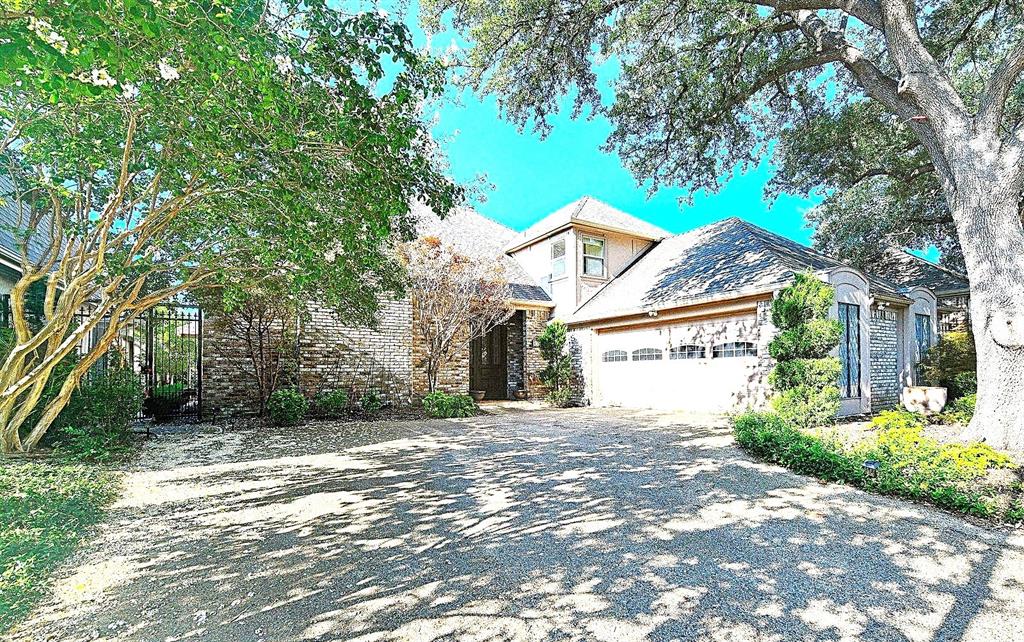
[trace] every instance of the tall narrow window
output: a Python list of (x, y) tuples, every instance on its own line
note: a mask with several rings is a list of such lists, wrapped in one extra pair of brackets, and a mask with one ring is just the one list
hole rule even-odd
[(931, 316), (923, 314), (915, 314), (916, 338), (918, 349), (918, 359), (923, 358), (926, 353), (930, 348), (932, 343), (932, 339)]
[(839, 303), (838, 311), (842, 332), (839, 348), (839, 355), (841, 366), (839, 387), (841, 395), (845, 398), (855, 398), (860, 396), (861, 361), (860, 346), (860, 314), (858, 305), (846, 303)]
[(931, 316), (924, 314), (915, 314), (915, 335), (918, 351), (917, 357), (918, 363), (914, 365), (917, 376), (918, 386), (923, 380), (923, 370), (920, 363), (932, 345), (932, 333)]
[(605, 243), (604, 239), (593, 237), (583, 236), (583, 267), (585, 275), (590, 276), (603, 277), (605, 274)]
[(565, 260), (565, 238), (551, 242), (551, 277), (556, 278), (565, 274), (566, 269)]

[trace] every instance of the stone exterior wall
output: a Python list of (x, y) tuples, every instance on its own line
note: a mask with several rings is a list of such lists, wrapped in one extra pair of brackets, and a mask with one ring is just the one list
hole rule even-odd
[(525, 367), (526, 325), (525, 320), (526, 310), (517, 310), (507, 324), (507, 342), (506, 346), (508, 387), (507, 398), (513, 399), (515, 391), (526, 388)]
[(757, 302), (756, 322), (757, 332), (757, 345), (758, 353), (754, 379), (752, 387), (751, 408), (762, 409), (767, 408), (771, 399), (776, 394), (768, 382), (769, 375), (776, 365), (776, 361), (770, 356), (768, 346), (771, 341), (778, 335), (778, 330), (771, 320), (771, 299)]
[(574, 329), (568, 333), (567, 346), (571, 361), (573, 377), (571, 384), (573, 403), (581, 406), (590, 405), (594, 394), (593, 389), (594, 376), (593, 371), (594, 332), (591, 328)]
[(371, 389), (391, 403), (399, 405), (409, 404), (411, 397), (412, 364), (411, 309), (409, 299), (382, 302), (374, 325), (365, 327), (342, 323), (332, 310), (316, 305), (310, 306), (307, 318), (303, 320), (297, 343), (299, 385), (304, 394), (311, 397), (319, 392), (346, 389), (351, 400), (356, 400)]
[[(464, 345), (440, 371), (437, 378), (437, 390), (448, 393), (457, 394), (466, 394), (469, 389), (469, 368), (470, 350), (468, 345)], [(412, 398), (421, 399), (429, 391), (426, 370), (423, 365), (427, 352), (425, 344), (417, 333), (410, 327), (412, 350)], [(419, 321), (418, 310), (414, 304), (412, 310), (412, 321)]]
[[(378, 313), (376, 326), (365, 327), (342, 324), (331, 310), (315, 305), (309, 307), (307, 318), (300, 320), (293, 347), (285, 357), (294, 363), (287, 370), (285, 386), (296, 385), (308, 397), (325, 390), (346, 389), (354, 402), (368, 390), (373, 390), (392, 403), (401, 404), (410, 402), (412, 371), (411, 306), (408, 300), (384, 301)], [(205, 413), (229, 415), (249, 414), (256, 410), (256, 387), (252, 379), (248, 350), (241, 338), (226, 330), (212, 318), (203, 324), (203, 400)]]
[(540, 372), (547, 366), (546, 361), (541, 353), (537, 337), (542, 334), (550, 319), (550, 311), (546, 309), (525, 309), (524, 314), (525, 377), (529, 398), (536, 399), (545, 397), (549, 389), (540, 381)]
[(872, 308), (870, 320), (870, 353), (871, 411), (876, 412), (893, 407), (898, 404), (900, 392), (898, 357), (897, 314), (892, 310)]

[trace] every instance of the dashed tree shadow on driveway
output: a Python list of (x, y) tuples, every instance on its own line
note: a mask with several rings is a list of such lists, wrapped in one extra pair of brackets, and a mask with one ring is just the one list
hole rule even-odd
[(754, 461), (736, 447), (722, 421), (659, 413), (584, 409), (472, 418), (468, 420), (362, 424), (312, 424), (299, 428), (175, 433), (150, 444), (108, 526), (66, 571), (51, 600), (11, 637), (15, 640), (493, 640), (597, 639), (602, 640), (1015, 640), (1024, 617), (1024, 541), (1011, 530), (982, 528), (940, 511), (817, 481)]

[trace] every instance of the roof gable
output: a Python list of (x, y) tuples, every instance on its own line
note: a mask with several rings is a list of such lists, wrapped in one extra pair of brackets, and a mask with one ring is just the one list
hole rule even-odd
[(590, 196), (585, 196), (562, 207), (541, 219), (516, 236), (506, 247), (506, 251), (513, 251), (532, 242), (546, 237), (556, 231), (570, 225), (589, 225), (608, 230), (618, 231), (651, 240), (658, 240), (668, 237), (669, 233), (658, 227)]

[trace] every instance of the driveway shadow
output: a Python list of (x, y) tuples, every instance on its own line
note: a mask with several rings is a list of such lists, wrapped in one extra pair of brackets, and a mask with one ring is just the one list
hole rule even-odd
[(469, 420), (365, 424), (314, 424), (291, 430), (210, 431), (168, 435), (149, 447), (110, 523), (61, 579), (52, 599), (12, 636), (12, 640), (559, 640), (1019, 640), (1024, 613), (1024, 542), (1011, 531), (978, 527), (935, 510), (812, 480), (752, 460), (736, 448), (721, 421), (668, 414), (584, 409), (473, 418)]

